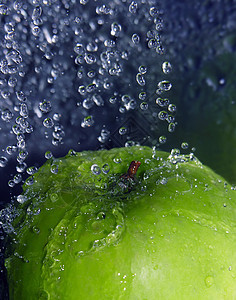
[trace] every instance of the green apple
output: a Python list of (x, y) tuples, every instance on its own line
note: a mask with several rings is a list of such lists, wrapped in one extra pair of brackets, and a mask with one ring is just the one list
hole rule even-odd
[[(6, 260), (10, 293), (10, 299), (68, 299), (72, 300), (85, 299), (132, 299), (136, 300), (177, 299), (236, 299), (236, 193), (234, 189), (210, 169), (204, 166), (192, 155), (185, 156), (178, 153), (169, 153), (154, 151), (147, 147), (135, 147), (89, 152), (76, 153), (72, 151), (64, 158), (48, 160), (34, 176), (34, 182), (31, 186), (32, 176), (24, 186), (24, 193), (18, 199), (19, 203), (15, 210), (15, 218), (12, 224), (15, 229), (11, 243), (8, 248), (9, 256)], [(134, 179), (124, 175), (133, 159), (142, 162)]]

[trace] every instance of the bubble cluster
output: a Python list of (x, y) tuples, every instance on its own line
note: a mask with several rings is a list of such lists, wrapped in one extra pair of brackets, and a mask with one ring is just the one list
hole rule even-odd
[(3, 1), (0, 10), (2, 25), (0, 31), (2, 38), (0, 49), (0, 119), (2, 152), (1, 166), (7, 166), (8, 156), (16, 161), (17, 168), (22, 175), (32, 175), (29, 167), (33, 162), (29, 162), (37, 147), (40, 161), (51, 158), (54, 152), (59, 155), (67, 148), (73, 147), (78, 151), (90, 149), (106, 148), (109, 143), (113, 146), (114, 133), (117, 132), (124, 146), (140, 144), (141, 140), (151, 145), (157, 141), (144, 136), (130, 137), (122, 125), (127, 118), (139, 116), (139, 119), (144, 121), (142, 126), (155, 133), (160, 121), (164, 118), (170, 127), (173, 110), (165, 103), (165, 110), (169, 114), (160, 118), (159, 112), (164, 109), (155, 103), (155, 85), (161, 95), (170, 90), (171, 84), (166, 77), (171, 68), (170, 62), (163, 63), (164, 48), (162, 44), (162, 32), (163, 28), (162, 11), (158, 5), (154, 5), (152, 0), (132, 1), (86, 1), (47, 1), (27, 0), (25, 1)]

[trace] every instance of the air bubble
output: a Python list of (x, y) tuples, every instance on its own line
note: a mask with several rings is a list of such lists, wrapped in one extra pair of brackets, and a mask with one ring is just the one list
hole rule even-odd
[(81, 127), (86, 128), (84, 127), (89, 127), (93, 126), (94, 122), (93, 116), (87, 116), (87, 118), (86, 116), (81, 124)]
[(85, 52), (83, 45), (79, 43), (78, 42), (74, 48), (74, 52), (80, 55), (83, 55)]
[(182, 142), (181, 147), (183, 149), (188, 149), (189, 146), (187, 142)]
[(11, 76), (8, 81), (8, 85), (11, 87), (15, 87), (17, 83), (17, 78)]
[(118, 37), (121, 31), (121, 25), (115, 22), (111, 24), (111, 35), (117, 37)]
[(58, 165), (56, 164), (52, 164), (50, 169), (51, 173), (56, 174), (58, 173)]
[(99, 212), (97, 215), (96, 219), (98, 220), (102, 220), (106, 218), (106, 213), (104, 212)]
[(96, 62), (96, 58), (93, 54), (89, 53), (86, 53), (84, 57), (86, 63), (89, 64), (94, 64)]
[(103, 106), (104, 105), (104, 101), (100, 95), (93, 95), (92, 99), (97, 106)]
[(158, 43), (156, 39), (150, 39), (148, 42), (148, 47), (151, 49), (155, 49), (157, 47)]
[(135, 34), (132, 35), (132, 42), (135, 44), (139, 44), (140, 40), (140, 36), (139, 35), (135, 33)]
[(49, 118), (45, 118), (43, 122), (43, 126), (45, 126), (47, 128), (52, 128), (54, 126), (54, 122), (53, 122), (52, 118), (48, 117)]
[(162, 70), (164, 74), (167, 74), (171, 72), (172, 71), (172, 67), (170, 63), (171, 62), (164, 62), (162, 65)]
[(80, 0), (80, 4), (85, 5), (90, 1), (88, 0)]
[(161, 107), (163, 107), (168, 106), (169, 102), (169, 99), (165, 98), (167, 99), (159, 98), (157, 98), (156, 100), (156, 104), (157, 104)]
[(112, 104), (115, 104), (117, 100), (117, 97), (116, 96), (112, 96), (109, 98), (109, 102)]
[(157, 8), (155, 7), (151, 7), (149, 11), (149, 14), (153, 17), (157, 16), (159, 12)]
[(92, 41), (93, 42), (89, 42), (86, 47), (87, 51), (92, 52), (96, 52), (98, 50), (98, 46), (96, 42)]
[(16, 174), (13, 178), (14, 183), (17, 184), (21, 182), (22, 180), (22, 175), (20, 174)]
[(23, 103), (20, 105), (20, 114), (23, 118), (27, 118), (29, 113), (28, 111), (28, 107), (27, 104)]
[(160, 136), (159, 139), (159, 143), (162, 144), (166, 143), (167, 139), (165, 136)]
[(36, 168), (38, 167), (33, 166), (28, 168), (27, 168), (26, 172), (28, 173), (26, 174), (32, 175), (36, 173), (38, 169)]
[(16, 171), (20, 173), (23, 173), (25, 170), (27, 166), (28, 165), (24, 162), (21, 163), (16, 166)]
[(27, 197), (23, 195), (18, 195), (16, 199), (18, 203), (19, 202), (21, 204), (25, 203), (27, 201)]
[(158, 118), (161, 120), (166, 120), (168, 116), (168, 113), (165, 111), (160, 111), (158, 114)]
[(136, 14), (138, 7), (138, 5), (136, 1), (132, 1), (130, 5), (129, 6), (129, 12), (133, 14)]
[(7, 108), (6, 108), (4, 109), (3, 109), (1, 113), (1, 117), (3, 121), (8, 122), (13, 118), (14, 114)]
[(125, 142), (125, 147), (130, 147), (137, 146), (141, 145), (137, 142), (133, 141), (129, 141)]
[(91, 170), (94, 175), (99, 175), (101, 173), (101, 169), (100, 168), (97, 164), (93, 164), (91, 167)]
[(24, 102), (28, 99), (27, 98), (24, 93), (23, 91), (17, 91), (16, 94), (18, 100), (22, 102)]
[(176, 110), (176, 105), (172, 104), (169, 104), (168, 109), (170, 112), (175, 112)]
[(141, 74), (145, 74), (147, 71), (147, 67), (143, 65), (140, 65), (138, 69)]
[(46, 159), (49, 159), (53, 157), (53, 155), (51, 151), (46, 151), (44, 156), (45, 156)]
[(140, 105), (141, 110), (147, 110), (148, 108), (148, 103), (146, 102), (142, 102)]
[(13, 180), (9, 180), (8, 182), (8, 186), (12, 188), (15, 186), (15, 182)]
[(33, 185), (34, 181), (34, 177), (32, 176), (28, 178), (27, 179), (25, 182), (25, 184), (29, 186)]
[(51, 102), (47, 100), (45, 100), (39, 103), (39, 109), (44, 113), (48, 113), (51, 109)]
[(137, 82), (140, 86), (144, 86), (146, 83), (144, 76), (140, 73), (139, 72), (136, 76), (136, 80)]
[(8, 159), (6, 157), (2, 156), (0, 158), (0, 167), (5, 167), (8, 161)]
[(175, 123), (170, 123), (168, 126), (168, 131), (170, 132), (174, 132), (176, 126)]
[(145, 100), (147, 95), (146, 92), (140, 92), (139, 95), (139, 99), (143, 101), (144, 100)]
[(158, 86), (161, 91), (169, 91), (171, 89), (172, 85), (169, 81), (165, 80), (160, 82), (159, 81)]
[(110, 170), (110, 168), (108, 164), (107, 163), (102, 166), (102, 171), (104, 174), (108, 174)]
[(171, 151), (171, 156), (179, 156), (180, 154), (180, 150), (177, 148), (173, 148)]
[(125, 135), (127, 132), (127, 128), (123, 126), (123, 128), (122, 126), (119, 130), (119, 134), (121, 135)]
[(8, 155), (12, 155), (13, 154), (17, 151), (17, 147), (15, 146), (7, 146), (6, 151)]
[(34, 20), (40, 17), (42, 13), (42, 9), (39, 5), (38, 7), (34, 8), (32, 15), (32, 19)]

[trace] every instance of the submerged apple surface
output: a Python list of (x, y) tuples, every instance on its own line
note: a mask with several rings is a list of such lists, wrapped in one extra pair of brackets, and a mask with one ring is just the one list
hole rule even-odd
[[(236, 299), (236, 192), (219, 176), (203, 165), (193, 155), (185, 156), (155, 151), (147, 147), (131, 147), (105, 151), (76, 153), (71, 150), (66, 157), (59, 159), (51, 159), (24, 185), (24, 193), (18, 198), (19, 204), (15, 211), (15, 219), (13, 223), (15, 230), (8, 250), (9, 256), (6, 260), (10, 293), (10, 299), (138, 299)], [(141, 162), (134, 179), (128, 179), (125, 175), (132, 160)]]

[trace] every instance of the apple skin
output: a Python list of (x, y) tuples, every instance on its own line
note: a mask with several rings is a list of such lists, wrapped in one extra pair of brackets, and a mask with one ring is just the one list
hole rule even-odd
[[(16, 233), (9, 248), (9, 257), (6, 261), (11, 299), (149, 299), (236, 299), (236, 192), (218, 175), (203, 165), (193, 156), (170, 155), (164, 152), (153, 152), (149, 147), (131, 147), (106, 151), (74, 153), (72, 150), (65, 158), (49, 160), (34, 176), (35, 183), (31, 187), (24, 186), (24, 194), (28, 200), (17, 208), (17, 214), (13, 223)], [(137, 173), (137, 182), (130, 192), (123, 191), (118, 184), (120, 176), (126, 172), (131, 160), (139, 160), (141, 165)], [(97, 172), (92, 173), (91, 168), (95, 163)], [(50, 171), (55, 169), (55, 164), (59, 171), (55, 174)]]

